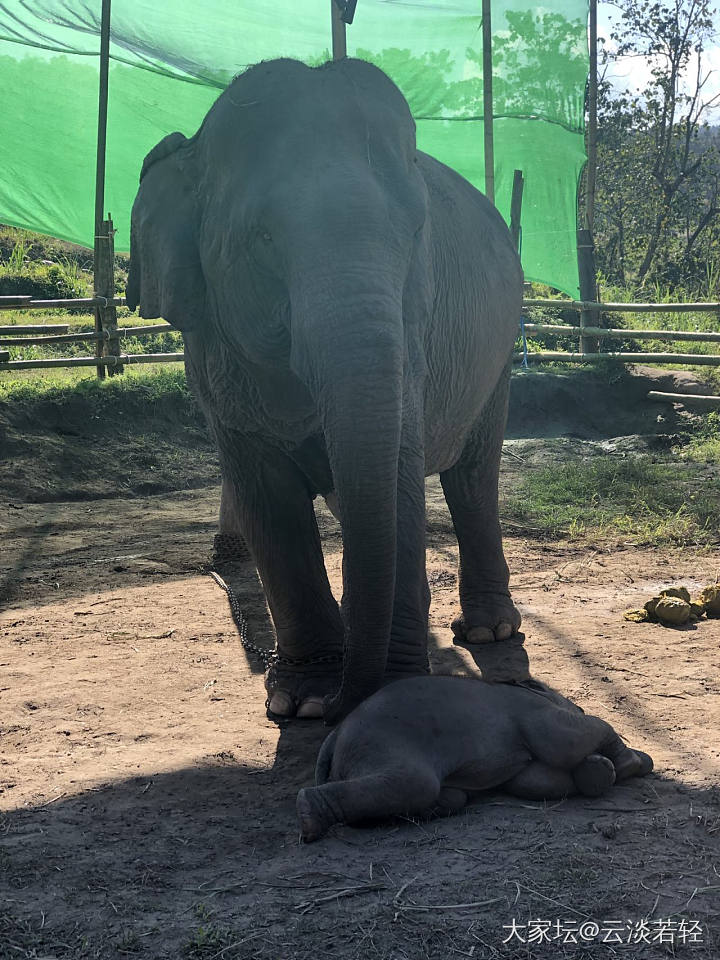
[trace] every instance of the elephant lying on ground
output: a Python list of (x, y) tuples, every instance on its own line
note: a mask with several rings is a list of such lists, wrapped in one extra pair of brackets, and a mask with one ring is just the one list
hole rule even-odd
[(584, 713), (573, 703), (534, 679), (522, 684), (490, 684), (473, 678), (440, 676), (405, 679), (379, 691), (353, 711), (324, 741), (316, 764), (316, 787), (301, 789), (296, 802), (303, 840), (317, 840), (335, 823), (351, 823), (395, 815), (423, 816), (459, 810), (467, 803), (469, 793), (497, 787), (519, 797), (538, 800), (557, 799), (574, 794), (599, 797), (617, 781), (649, 773), (654, 765), (648, 754), (628, 749), (609, 723)]
[[(236, 78), (217, 100), (193, 138), (171, 133), (146, 156), (132, 216), (127, 304), (147, 318), (163, 317), (184, 333), (188, 379), (217, 439), (223, 482), (221, 533), (229, 543), (246, 541), (261, 577), (276, 631), (279, 659), (267, 684), (272, 715), (322, 716), (334, 723), (386, 681), (428, 672), (427, 645), (429, 593), (425, 569), (425, 475), (439, 473), (459, 542), (461, 612), (454, 631), (469, 642), (512, 647), (521, 619), (511, 599), (498, 519), (497, 483), (507, 404), (510, 358), (520, 319), (523, 274), (509, 232), (496, 209), (462, 177), (416, 148), (415, 125), (404, 97), (386, 75), (365, 61), (347, 59), (312, 69), (292, 59), (260, 63)], [(313, 506), (319, 493), (337, 504), (344, 546), (342, 615), (329, 587)]]

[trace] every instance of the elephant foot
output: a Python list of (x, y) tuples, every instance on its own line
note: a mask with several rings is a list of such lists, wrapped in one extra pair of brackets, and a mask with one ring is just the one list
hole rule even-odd
[(613, 760), (617, 779), (619, 781), (638, 776), (645, 776), (653, 770), (654, 763), (651, 757), (647, 754), (640, 750), (628, 749), (619, 760)]
[(330, 807), (325, 801), (319, 788), (302, 788), (297, 795), (296, 807), (300, 826), (301, 840), (307, 843), (319, 840), (338, 819)]
[(468, 628), (463, 618), (459, 618), (452, 623), (454, 638), (453, 643), (468, 650), (486, 682), (524, 682), (531, 679), (528, 656), (524, 646), (525, 635), (516, 630), (520, 623), (520, 614), (512, 607), (516, 615), (510, 619), (501, 620), (494, 630), (484, 626), (473, 626)]
[(333, 663), (310, 665), (306, 669), (286, 666), (281, 662), (273, 665), (268, 671), (265, 678), (265, 685), (268, 696), (267, 703), (267, 714), (269, 719), (282, 721), (294, 718), (303, 719), (323, 719), (323, 702), (327, 696), (337, 691), (340, 684), (341, 660), (339, 656)]
[(489, 595), (473, 606), (463, 603), (464, 613), (452, 622), (451, 627), (457, 644), (460, 640), (460, 645), (489, 643), (495, 641), (506, 641), (518, 633), (522, 620), (521, 615), (508, 594)]
[(608, 791), (616, 781), (616, 772), (613, 763), (607, 758), (599, 754), (591, 754), (582, 761), (572, 772), (573, 780), (576, 788), (581, 795), (589, 797), (599, 797)]

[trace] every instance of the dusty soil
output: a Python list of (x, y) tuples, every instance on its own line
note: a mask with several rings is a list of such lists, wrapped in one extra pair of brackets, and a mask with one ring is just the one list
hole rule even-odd
[[(655, 774), (619, 787), (603, 798), (540, 805), (491, 793), (455, 818), (419, 823), (403, 820), (361, 829), (341, 827), (315, 845), (299, 845), (293, 805), (298, 788), (311, 782), (316, 752), (326, 731), (315, 721), (278, 727), (265, 718), (261, 666), (240, 647), (225, 596), (206, 573), (218, 505), (217, 485), (159, 495), (99, 498), (94, 487), (87, 500), (28, 503), (16, 494), (1, 499), (0, 613), (0, 958), (346, 958), (645, 957), (720, 956), (720, 620), (675, 630), (623, 622), (621, 614), (670, 582), (701, 586), (720, 574), (718, 556), (710, 552), (581, 546), (510, 536), (506, 545), (534, 674), (613, 723), (629, 741), (654, 755)], [(437, 480), (427, 484), (432, 658), (436, 672), (473, 672), (470, 660), (450, 643), (449, 623), (456, 612), (456, 548)], [(272, 635), (256, 574), (249, 563), (231, 569), (257, 641), (271, 645)], [(332, 587), (340, 588), (340, 538), (334, 520), (318, 509)]]

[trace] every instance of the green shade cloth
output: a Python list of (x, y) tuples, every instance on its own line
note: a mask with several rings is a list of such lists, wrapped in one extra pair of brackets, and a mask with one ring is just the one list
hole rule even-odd
[[(129, 215), (144, 154), (162, 137), (175, 129), (192, 136), (218, 93), (247, 65), (276, 56), (292, 56), (316, 65), (330, 57), (330, 0), (113, 0), (105, 205), (117, 227), (116, 250), (129, 250)], [(0, 9), (0, 221), (92, 247), (99, 60), (100, 0), (3, 0)], [(585, 160), (583, 103), (588, 67), (587, 0), (549, 0), (541, 5), (514, 0), (492, 0), (496, 204), (508, 221), (513, 170), (522, 169), (525, 180), (522, 216), (522, 259), (527, 278), (547, 283), (574, 297), (579, 296), (576, 251), (576, 197), (578, 180)], [(347, 28), (348, 54), (371, 60), (387, 72), (404, 91), (417, 122), (419, 146), (484, 189), (481, 0), (359, 0), (354, 24)]]

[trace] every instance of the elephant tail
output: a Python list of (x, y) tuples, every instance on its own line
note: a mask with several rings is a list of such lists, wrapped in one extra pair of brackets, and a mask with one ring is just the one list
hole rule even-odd
[(337, 728), (330, 733), (321, 746), (316, 765), (315, 776), (315, 782), (317, 786), (321, 785), (329, 781), (337, 734)]

